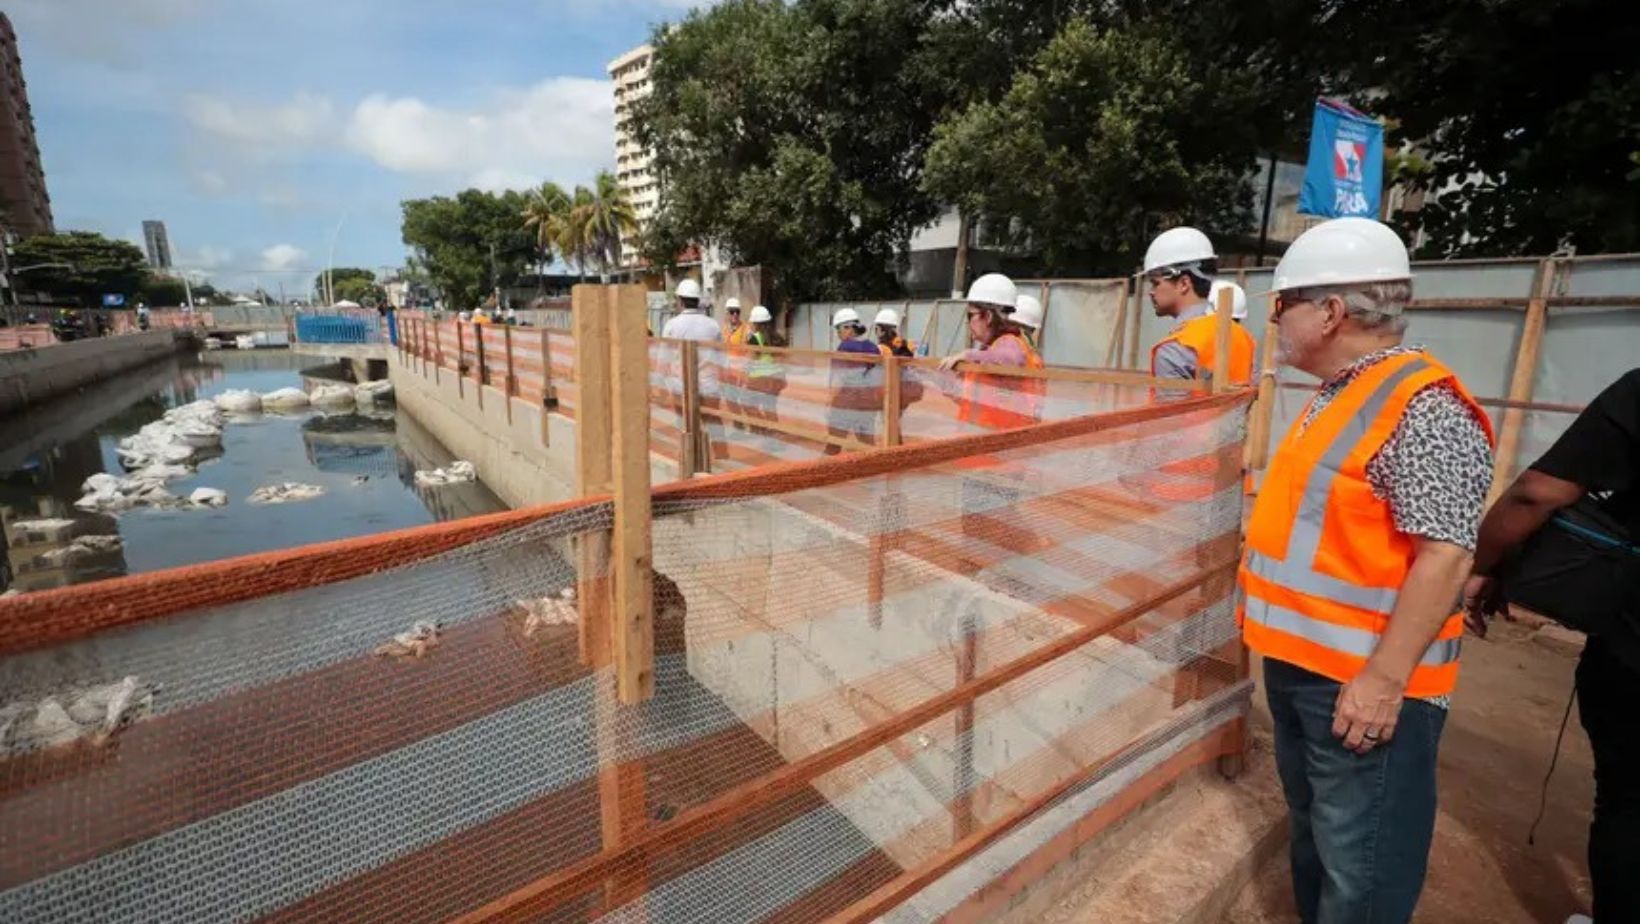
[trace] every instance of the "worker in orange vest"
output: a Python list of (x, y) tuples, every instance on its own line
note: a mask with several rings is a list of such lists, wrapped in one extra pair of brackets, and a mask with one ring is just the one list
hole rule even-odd
[(740, 300), (736, 297), (729, 297), (725, 303), (728, 325), (725, 337), (725, 342), (731, 345), (740, 345), (746, 343), (746, 337), (750, 330), (748, 326), (742, 323), (742, 306)]
[[(1011, 321), (1019, 296), (1015, 285), (1005, 274), (984, 274), (971, 285), (967, 298), (968, 331), (975, 347), (947, 357), (940, 362), (940, 369), (961, 371), (958, 367), (964, 363), (995, 366), (1015, 366), (1033, 369), (1044, 369), (1044, 363), (1021, 329)], [(1003, 429), (1034, 424), (1040, 417), (1046, 381), (1036, 378), (991, 375), (973, 371), (962, 371), (962, 391), (959, 401), (959, 420), (988, 429)]]
[(1344, 218), (1319, 224), (1296, 239), (1273, 272), (1281, 362), (1319, 378), (1322, 386), (1280, 443), (1252, 511), (1239, 578), (1245, 597), (1237, 614), (1247, 646), (1263, 655), (1264, 684), (1273, 721), (1276, 765), (1290, 810), (1291, 862), (1299, 916), (1304, 921), (1406, 922), (1411, 918), (1423, 884), (1436, 813), (1436, 757), (1448, 701), (1456, 682), (1463, 621), (1457, 601), (1468, 572), (1492, 469), (1492, 432), (1487, 416), (1450, 369), (1421, 349), (1402, 345), (1413, 281), (1406, 248), (1390, 228), (1369, 219)]
[[(1147, 249), (1143, 265), (1155, 314), (1175, 320), (1174, 328), (1151, 349), (1151, 374), (1157, 377), (1191, 379), (1211, 375), (1217, 364), (1216, 325), (1209, 299), (1218, 262), (1212, 243), (1199, 229), (1181, 226), (1161, 233)], [(1242, 386), (1252, 382), (1256, 353), (1254, 338), (1239, 324), (1231, 333), (1230, 382)]]

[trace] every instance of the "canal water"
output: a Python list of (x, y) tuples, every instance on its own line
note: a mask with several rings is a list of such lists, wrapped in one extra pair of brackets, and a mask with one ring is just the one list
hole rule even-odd
[[(76, 510), (83, 482), (97, 472), (125, 475), (115, 450), (120, 440), (160, 417), (170, 408), (239, 388), (264, 393), (286, 387), (311, 387), (346, 374), (343, 367), (283, 350), (224, 351), (187, 355), (138, 369), (0, 422), (0, 510), (6, 553), (0, 572), (0, 588), (29, 591), (395, 529), (507, 509), (481, 482), (433, 488), (415, 486), (413, 473), (453, 462), (451, 454), (409, 415), (390, 406), (368, 414), (306, 410), (288, 415), (265, 414), (225, 424), (221, 456), (201, 464), (194, 474), (166, 484), (168, 491), (184, 498), (198, 486), (223, 490), (229, 499), (225, 508), (135, 509), (113, 516)], [(285, 481), (321, 486), (326, 492), (315, 500), (263, 506), (246, 502), (256, 488)], [(118, 548), (109, 548), (61, 550), (79, 535), (118, 535)], [(49, 530), (19, 533), (14, 524), (58, 520)]]

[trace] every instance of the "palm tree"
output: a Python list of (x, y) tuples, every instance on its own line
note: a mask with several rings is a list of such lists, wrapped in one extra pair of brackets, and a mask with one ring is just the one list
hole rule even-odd
[(611, 265), (619, 266), (622, 255), (622, 237), (635, 231), (637, 227), (635, 210), (626, 192), (608, 170), (599, 172), (596, 178), (586, 227), (590, 248), (599, 261), (602, 281), (607, 282)]
[(531, 191), (528, 202), (522, 213), (525, 228), (534, 228), (536, 236), (536, 243), (540, 259), (538, 278), (538, 288), (542, 287), (547, 266), (552, 262), (555, 249), (568, 259), (568, 251), (564, 246), (569, 220), (570, 199), (561, 187), (550, 181), (546, 181), (537, 189)]
[(564, 230), (558, 241), (560, 251), (567, 261), (572, 261), (576, 266), (581, 281), (585, 282), (586, 266), (594, 254), (596, 242), (593, 235), (592, 222), (595, 209), (595, 198), (593, 193), (584, 186), (577, 185), (567, 205)]

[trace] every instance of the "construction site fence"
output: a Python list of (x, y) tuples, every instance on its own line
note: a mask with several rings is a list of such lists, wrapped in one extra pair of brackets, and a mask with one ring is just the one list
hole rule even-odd
[[(1514, 475), (1547, 449), (1593, 397), (1640, 361), (1640, 254), (1415, 262), (1414, 293), (1404, 342), (1423, 346), (1455, 372), (1473, 394), (1481, 396), (1499, 432), (1498, 481)], [(1046, 311), (1038, 345), (1048, 364), (1078, 367), (1119, 366), (1134, 370), (1148, 369), (1149, 348), (1167, 334), (1171, 322), (1154, 314), (1144, 278), (1139, 276), (1085, 280), (1027, 280), (1019, 283), (1021, 291), (1038, 295)], [(868, 320), (881, 308), (894, 308), (907, 318), (905, 332), (937, 357), (967, 347), (962, 302), (953, 300), (898, 301), (802, 304), (791, 313), (791, 343), (820, 350), (836, 343), (829, 319), (838, 308), (851, 307)], [(1249, 295), (1246, 327), (1262, 343), (1272, 332), (1268, 324), (1272, 267), (1227, 269), (1220, 276), (1239, 283)], [(1297, 369), (1273, 368), (1282, 383), (1271, 443), (1279, 440), (1317, 382)]]
[(592, 637), (610, 632), (612, 498), (605, 496), (0, 600), (0, 919), (17, 924), (143, 921), (950, 921), (982, 918), (1190, 768), (1241, 752), (1249, 684), (1231, 601), (1242, 511), (1241, 464), (1248, 394), (1234, 392), (664, 485), (653, 491), (653, 698), (626, 706)]
[[(1206, 385), (1162, 380), (1119, 370), (942, 370), (934, 360), (654, 339), (649, 340), (650, 450), (675, 464), (683, 476), (815, 459), (829, 454), (900, 445), (1138, 407), (1158, 392), (1182, 396)], [(482, 385), (573, 419), (577, 410), (576, 340), (570, 331), (510, 325), (431, 320), (407, 314), (399, 319), (401, 359), (425, 376), (430, 368), (469, 383), (482, 403)]]

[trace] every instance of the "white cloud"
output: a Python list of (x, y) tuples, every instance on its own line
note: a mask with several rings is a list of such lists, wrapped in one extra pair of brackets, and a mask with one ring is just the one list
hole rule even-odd
[(322, 140), (335, 126), (334, 108), (329, 99), (299, 91), (289, 102), (272, 105), (235, 102), (207, 94), (192, 94), (184, 101), (183, 114), (199, 130), (220, 140), (246, 144), (307, 146)]
[(299, 247), (288, 243), (280, 243), (263, 250), (261, 256), (263, 270), (272, 272), (287, 271), (297, 268), (307, 259), (308, 255), (306, 251)]
[(501, 90), (482, 105), (465, 109), (435, 106), (415, 97), (369, 96), (358, 104), (347, 123), (347, 145), (387, 169), (400, 173), (439, 175), (485, 186), (522, 186), (553, 176), (573, 181), (609, 164), (613, 154), (613, 92), (609, 81), (558, 76), (526, 88)]
[(215, 196), (225, 194), (230, 186), (226, 177), (218, 171), (209, 169), (198, 169), (190, 172), (190, 180), (197, 189), (206, 194)]
[(31, 39), (37, 36), (48, 45), (75, 57), (124, 69), (136, 68), (142, 63), (147, 32), (163, 29), (180, 22), (196, 18), (208, 8), (209, 0), (18, 0), (9, 13)]

